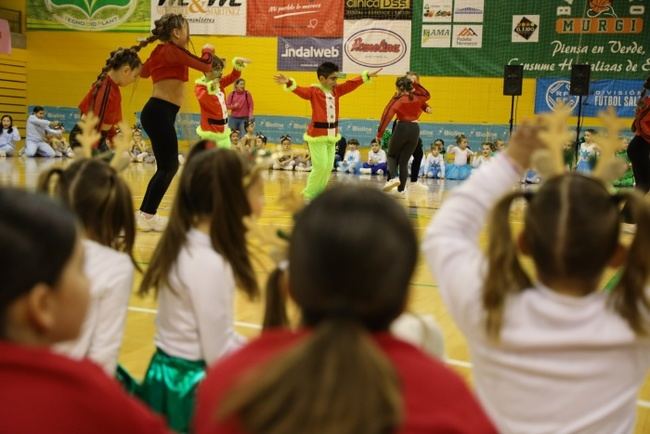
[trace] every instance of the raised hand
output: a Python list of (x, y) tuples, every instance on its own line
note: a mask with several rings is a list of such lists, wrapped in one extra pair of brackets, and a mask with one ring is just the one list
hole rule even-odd
[(282, 74), (275, 74), (274, 77), (273, 77), (276, 84), (285, 85), (289, 82), (289, 79), (285, 76)]

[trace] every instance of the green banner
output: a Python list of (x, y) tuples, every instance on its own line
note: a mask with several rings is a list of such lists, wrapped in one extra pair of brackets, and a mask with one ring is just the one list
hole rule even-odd
[(524, 77), (546, 77), (569, 76), (573, 64), (591, 64), (592, 78), (618, 78), (641, 79), (650, 76), (650, 4), (645, 0), (498, 0), (414, 0), (411, 59), (411, 68), (424, 75), (445, 76), (503, 76), (504, 64), (524, 64)]
[(27, 0), (27, 30), (67, 30), (90, 31), (137, 32), (148, 32), (150, 28), (150, 0)]

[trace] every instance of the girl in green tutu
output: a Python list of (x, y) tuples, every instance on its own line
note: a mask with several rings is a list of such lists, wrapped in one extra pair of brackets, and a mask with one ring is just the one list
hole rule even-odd
[(211, 142), (201, 141), (192, 149), (181, 177), (167, 228), (163, 234), (141, 283), (139, 294), (145, 296), (153, 289), (158, 298), (155, 341), (157, 349), (152, 359), (142, 384), (138, 387), (137, 394), (156, 411), (165, 416), (171, 428), (179, 432), (187, 432), (193, 407), (196, 386), (203, 379), (206, 366), (243, 345), (245, 340), (234, 331), (234, 301), (236, 286), (252, 299), (258, 296), (259, 289), (246, 247), (246, 230), (244, 218), (261, 214), (263, 199), (263, 185), (259, 172), (251, 168), (236, 152), (225, 149), (204, 149), (211, 146)]

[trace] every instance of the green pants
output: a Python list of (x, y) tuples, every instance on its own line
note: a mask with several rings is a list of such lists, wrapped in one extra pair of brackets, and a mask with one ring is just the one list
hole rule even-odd
[(304, 138), (308, 145), (312, 163), (312, 170), (308, 178), (306, 186), (303, 192), (305, 199), (310, 200), (314, 198), (323, 191), (324, 191), (328, 183), (333, 168), (335, 156), (335, 145), (340, 139), (340, 135), (334, 136), (327, 136), (311, 137), (305, 133)]
[(202, 139), (207, 140), (211, 140), (220, 148), (231, 149), (231, 143), (230, 138), (231, 130), (226, 125), (224, 132), (220, 133), (211, 131), (203, 131), (199, 125), (196, 130), (197, 135)]

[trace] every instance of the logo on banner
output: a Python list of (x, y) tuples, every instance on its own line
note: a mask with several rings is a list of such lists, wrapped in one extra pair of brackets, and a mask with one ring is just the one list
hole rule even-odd
[(452, 12), (452, 0), (425, 0), (423, 6), (423, 23), (432, 22), (451, 22)]
[(410, 20), (412, 17), (412, 4), (411, 0), (345, 0), (345, 19), (361, 19), (365, 18), (380, 19), (406, 19)]
[(459, 48), (482, 48), (482, 37), (483, 25), (453, 25), (453, 32), (452, 47)]
[(97, 31), (111, 29), (123, 23), (129, 19), (133, 13), (137, 5), (137, 0), (45, 0), (46, 9), (51, 13), (52, 18), (67, 27), (78, 30), (91, 31)]
[(195, 34), (245, 35), (246, 31), (246, 0), (151, 0), (151, 15), (152, 27), (154, 21), (167, 13), (182, 14), (190, 26), (190, 33)]
[(342, 39), (312, 38), (284, 38), (280, 37), (278, 40), (278, 70), (286, 71), (289, 70), (297, 70), (312, 71), (318, 67), (321, 63), (328, 61), (341, 65), (342, 55)]
[(395, 64), (405, 57), (407, 50), (407, 45), (405, 40), (398, 34), (392, 31), (384, 29), (367, 29), (355, 33), (349, 37), (345, 43), (344, 48), (346, 55), (354, 62), (365, 67), (378, 68), (389, 66)]
[(578, 97), (570, 94), (570, 81), (566, 80), (558, 80), (549, 85), (546, 91), (545, 97), (545, 101), (547, 105), (551, 110), (555, 110), (559, 103), (565, 103), (572, 111), (577, 105), (578, 101)]
[(454, 17), (454, 22), (482, 22), (484, 15), (484, 0), (455, 0)]
[(513, 27), (512, 42), (539, 42), (539, 30), (540, 15), (513, 15)]
[(422, 30), (422, 35), (421, 46), (425, 48), (434, 47), (448, 48), (451, 44), (451, 33), (452, 35), (451, 25), (423, 25)]
[[(588, 0), (588, 8), (585, 16), (583, 16), (584, 9), (580, 7), (573, 8), (564, 1), (557, 8), (556, 32), (560, 34), (639, 34), (643, 32), (644, 26), (644, 18), (646, 5), (640, 4), (630, 4), (626, 6), (619, 6), (615, 9), (612, 0)], [(631, 0), (627, 4), (636, 1)]]

